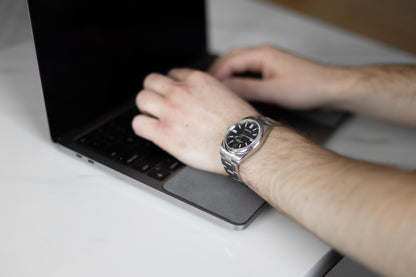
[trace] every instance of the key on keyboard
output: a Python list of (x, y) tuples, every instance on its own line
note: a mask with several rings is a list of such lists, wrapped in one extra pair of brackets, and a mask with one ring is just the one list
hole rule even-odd
[(159, 148), (151, 142), (135, 135), (131, 127), (131, 122), (137, 111), (124, 114), (100, 127), (83, 137), (77, 140), (78, 143), (86, 147), (91, 148), (108, 157), (116, 161), (135, 169), (156, 179), (162, 181), (167, 178), (170, 174), (183, 166), (183, 164), (173, 157)]

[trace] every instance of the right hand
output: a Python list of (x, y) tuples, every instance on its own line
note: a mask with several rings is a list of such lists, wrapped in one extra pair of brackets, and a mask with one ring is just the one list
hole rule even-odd
[[(347, 80), (349, 70), (339, 67), (334, 67), (321, 64), (299, 57), (282, 50), (268, 45), (255, 48), (249, 48), (233, 49), (226, 54), (215, 61), (208, 71), (210, 73), (243, 98), (249, 100), (271, 103), (287, 108), (300, 110), (321, 107), (331, 107), (334, 103), (338, 101), (342, 93), (347, 87), (349, 82), (339, 82), (342, 80)], [(243, 73), (245, 72), (257, 72), (262, 74), (262, 79), (246, 78), (233, 76), (234, 73)]]
[(213, 77), (203, 72), (183, 68), (171, 70), (168, 75), (150, 74), (144, 79), (144, 89), (137, 95), (136, 102), (142, 113), (136, 116), (133, 121), (133, 128), (136, 134), (151, 141), (186, 164), (199, 169), (220, 174), (226, 174), (221, 161), (219, 149), (227, 129), (231, 125), (245, 117), (259, 115), (255, 109)]

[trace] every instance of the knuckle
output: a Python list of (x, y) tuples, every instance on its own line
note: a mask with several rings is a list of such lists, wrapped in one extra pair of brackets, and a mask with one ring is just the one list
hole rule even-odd
[(196, 70), (195, 70), (193, 71), (189, 74), (188, 78), (190, 81), (194, 81), (198, 82), (206, 79), (207, 76), (208, 75), (200, 71)]
[(232, 48), (228, 50), (225, 54), (227, 56), (231, 56), (235, 55), (235, 54), (240, 52), (241, 50), (241, 48)]
[(140, 116), (135, 116), (132, 121), (132, 125), (131, 123), (134, 132), (136, 135), (140, 135), (142, 132), (141, 128), (142, 124), (141, 125), (142, 120), (142, 117)]
[[(167, 114), (173, 115), (176, 116), (181, 109), (180, 105), (176, 102), (168, 102), (165, 108), (167, 112), (168, 110)], [(172, 117), (167, 117), (166, 120), (168, 123), (171, 118)]]
[(149, 74), (144, 78), (143, 82), (143, 86), (146, 87), (157, 78), (157, 74), (155, 73), (151, 73)]
[(261, 51), (268, 52), (274, 51), (276, 48), (272, 45), (267, 43), (262, 45), (259, 48)]
[(275, 47), (271, 45), (272, 44), (266, 43), (264, 44), (263, 44), (259, 47), (262, 49), (267, 49), (265, 50), (270, 49)]
[(170, 95), (172, 99), (176, 99), (177, 98), (180, 100), (185, 95), (190, 93), (190, 91), (188, 87), (185, 84), (181, 83), (176, 83), (172, 85), (171, 89), (171, 93)]
[(138, 107), (141, 102), (143, 97), (143, 94), (146, 92), (144, 91), (140, 91), (136, 96), (135, 102)]
[(170, 136), (169, 131), (170, 133), (174, 125), (173, 122), (174, 121), (170, 118), (164, 118), (164, 119), (160, 121), (160, 128), (167, 136), (167, 138), (169, 134)]
[(136, 99), (136, 105), (138, 106), (142, 105), (143, 102), (147, 100), (145, 100), (147, 96), (147, 93), (149, 93), (145, 90), (140, 91), (137, 95), (135, 101)]
[(173, 74), (178, 71), (178, 68), (173, 68), (169, 70), (167, 74), (168, 76)]
[(165, 103), (165, 111), (167, 116), (169, 117), (168, 120), (176, 118), (181, 116), (183, 113), (185, 109), (186, 103), (189, 103), (189, 97), (191, 93), (191, 92), (188, 87), (187, 87), (183, 85), (175, 85), (171, 92), (167, 97), (167, 101)]

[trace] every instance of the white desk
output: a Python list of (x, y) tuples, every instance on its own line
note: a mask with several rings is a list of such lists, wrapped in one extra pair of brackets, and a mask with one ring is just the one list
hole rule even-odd
[[(330, 248), (284, 216), (270, 208), (265, 210), (247, 230), (239, 232), (227, 230), (147, 192), (133, 187), (118, 179), (58, 150), (49, 139), (46, 119), (32, 40), (27, 39), (15, 44), (2, 43), (0, 54), (0, 186), (0, 276), (251, 276), (300, 276), (314, 271)], [(251, 45), (268, 42), (284, 47), (303, 55), (330, 63), (341, 64), (358, 64), (378, 62), (415, 62), (413, 57), (282, 9), (249, 1), (213, 0), (208, 3), (211, 14), (211, 50), (220, 53), (232, 46)], [(363, 118), (357, 117), (344, 126), (328, 144), (329, 148), (350, 156), (411, 168), (416, 167), (416, 131)], [(337, 268), (328, 275), (340, 276), (352, 268), (369, 275), (350, 261), (346, 268)]]

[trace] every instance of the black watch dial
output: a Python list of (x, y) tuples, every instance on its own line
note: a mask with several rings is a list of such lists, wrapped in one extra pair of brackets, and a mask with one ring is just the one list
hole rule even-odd
[(256, 142), (258, 137), (260, 133), (260, 126), (256, 121), (249, 119), (236, 123), (228, 132), (226, 138), (226, 144), (229, 148), (237, 150), (245, 148)]

